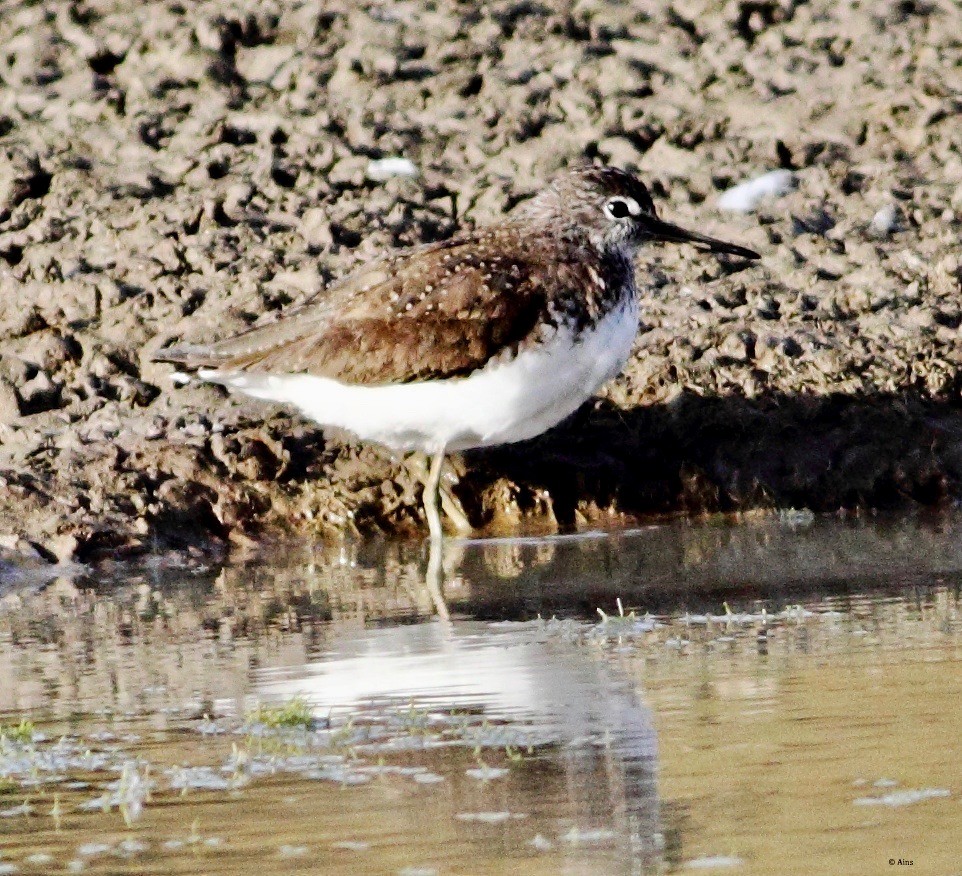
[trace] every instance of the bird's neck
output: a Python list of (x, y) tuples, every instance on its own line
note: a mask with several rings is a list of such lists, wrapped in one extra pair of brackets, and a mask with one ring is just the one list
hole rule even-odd
[(613, 284), (616, 288), (621, 290), (623, 295), (635, 294), (635, 274), (634, 269), (633, 250), (625, 244), (617, 247), (609, 247), (601, 252), (600, 261), (603, 266), (605, 274), (610, 277)]

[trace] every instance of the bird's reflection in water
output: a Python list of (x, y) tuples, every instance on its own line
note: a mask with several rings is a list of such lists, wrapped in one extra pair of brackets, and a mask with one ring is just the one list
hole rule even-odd
[[(325, 641), (324, 656), (279, 679), (264, 676), (258, 686), (258, 694), (270, 701), (302, 696), (320, 717), (352, 721), (403, 709), (425, 710), (429, 714), (469, 714), (483, 717), (491, 748), (502, 747), (511, 739), (528, 750), (531, 767), (512, 772), (525, 786), (516, 795), (536, 808), (549, 794), (561, 792), (543, 829), (571, 851), (572, 861), (588, 847), (620, 848), (614, 859), (623, 863), (623, 873), (645, 873), (657, 869), (662, 847), (656, 780), (656, 740), (650, 714), (615, 665), (576, 638), (569, 626), (536, 622), (491, 624), (452, 619), (443, 599), (444, 557), (436, 544), (429, 555), (427, 585), (439, 617), (426, 622), (337, 634)], [(480, 750), (486, 745), (483, 734), (475, 740)], [(563, 780), (560, 789), (548, 772)]]
[(425, 578), (427, 591), (440, 621), (445, 624), (450, 623), (450, 613), (444, 597), (444, 541), (439, 538), (429, 538), (428, 543), (428, 559)]

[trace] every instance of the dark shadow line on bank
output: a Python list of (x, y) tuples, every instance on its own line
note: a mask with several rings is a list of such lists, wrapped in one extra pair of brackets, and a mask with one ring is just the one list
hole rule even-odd
[(909, 505), (940, 506), (959, 496), (962, 482), (962, 404), (955, 400), (933, 400), (920, 393), (812, 396), (769, 392), (750, 399), (740, 396), (703, 396), (687, 390), (669, 403), (622, 410), (603, 398), (589, 403), (564, 424), (531, 441), (470, 453), (459, 493), (473, 517), (481, 521), (491, 514), (483, 496), (501, 478), (518, 486), (518, 506), (525, 511), (547, 501), (561, 526), (572, 525), (587, 509), (641, 518), (654, 515), (729, 512), (761, 507), (804, 508), (822, 512), (862, 506), (888, 508)]
[[(532, 524), (555, 521), (563, 531), (588, 523), (616, 526), (668, 516), (726, 513), (763, 508), (807, 508), (820, 513), (859, 507), (886, 509), (945, 507), (962, 495), (962, 402), (929, 398), (921, 393), (810, 396), (768, 392), (751, 399), (740, 396), (703, 396), (687, 390), (672, 401), (624, 410), (603, 399), (593, 400), (558, 427), (531, 441), (468, 453), (459, 467), (463, 473), (456, 491), (475, 526), (493, 531), (512, 525), (511, 513), (501, 527), (497, 518), (512, 501)], [(364, 533), (389, 531), (418, 538), (423, 534), (417, 485), (401, 478), (389, 520), (384, 517), (383, 483), (398, 476), (398, 468), (380, 454), (366, 451), (361, 459), (315, 426), (285, 414), (267, 426), (276, 439), (240, 441), (232, 452), (261, 473), (250, 481), (214, 457), (205, 476), (174, 484), (161, 512), (152, 519), (149, 537), (131, 542), (128, 534), (109, 525), (93, 526), (74, 556), (80, 562), (129, 553), (195, 549), (202, 539), (204, 554), (221, 554), (235, 535), (258, 537), (272, 512), (258, 492), (247, 487), (266, 477), (293, 491), (327, 480), (365, 497), (353, 510), (355, 525)], [(123, 465), (142, 473), (145, 459), (133, 454)], [(140, 487), (155, 496), (162, 486), (147, 479)], [(224, 434), (241, 435), (252, 428), (243, 418), (239, 427)], [(224, 492), (213, 484), (214, 480), (232, 487)]]

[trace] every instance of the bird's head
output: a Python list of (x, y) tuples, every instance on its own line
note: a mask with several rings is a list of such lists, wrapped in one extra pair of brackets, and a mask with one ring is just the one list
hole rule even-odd
[(659, 218), (648, 190), (636, 176), (619, 168), (600, 166), (586, 166), (559, 176), (542, 192), (519, 208), (521, 215), (531, 220), (569, 226), (587, 234), (592, 244), (602, 250), (632, 250), (647, 242), (689, 243), (712, 252), (729, 254), (750, 259), (759, 259), (758, 252), (682, 228)]

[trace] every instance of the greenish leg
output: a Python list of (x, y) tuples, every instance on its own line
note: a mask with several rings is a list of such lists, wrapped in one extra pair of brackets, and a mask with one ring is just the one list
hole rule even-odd
[(444, 448), (436, 452), (431, 462), (424, 488), (423, 501), (432, 543), (441, 541), (443, 537), (443, 529), (439, 509), (440, 480), (445, 457)]

